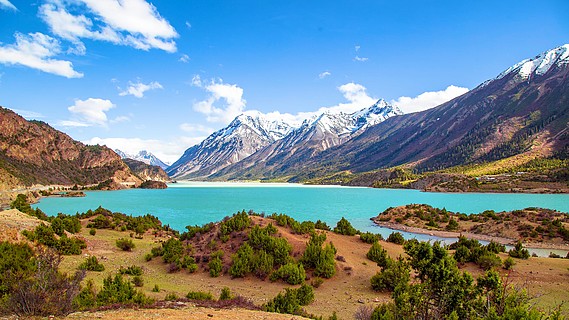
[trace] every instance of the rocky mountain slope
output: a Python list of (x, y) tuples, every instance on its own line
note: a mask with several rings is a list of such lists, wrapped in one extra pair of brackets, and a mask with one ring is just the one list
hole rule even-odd
[(72, 185), (76, 184), (83, 185), (96, 184), (111, 179), (118, 184), (131, 185), (137, 185), (141, 183), (140, 179), (133, 175), (129, 168), (115, 152), (105, 146), (88, 146), (74, 140), (65, 134), (40, 121), (28, 121), (10, 110), (0, 107), (0, 162), (0, 185), (5, 189), (36, 184), (50, 185), (55, 184)]
[(134, 174), (144, 181), (150, 180), (155, 181), (166, 182), (170, 181), (170, 179), (164, 170), (160, 166), (147, 164), (141, 161), (136, 160), (128, 158), (124, 158), (123, 160)]
[(153, 166), (157, 166), (165, 170), (169, 165), (165, 163), (153, 154), (145, 150), (142, 150), (135, 154), (134, 155), (128, 154), (118, 149), (113, 150), (123, 159), (131, 159), (139, 161), (147, 164)]
[(201, 143), (186, 150), (182, 157), (166, 170), (167, 174), (176, 179), (183, 179), (201, 177), (206, 177), (229, 165), (240, 161), (264, 147), (286, 135), (293, 127), (282, 120), (277, 120), (271, 119), (259, 112), (248, 112), (237, 117), (226, 127), (212, 134)]
[(307, 148), (295, 151), (295, 160), (285, 162), (277, 156), (272, 164), (252, 163), (249, 170), (241, 163), (225, 169), (219, 177), (225, 179), (286, 177), (290, 181), (303, 180), (339, 171), (362, 172), (402, 165), (406, 165), (420, 171), (430, 171), (461, 165), (480, 163), (521, 155), (529, 158), (553, 156), (567, 157), (569, 141), (568, 123), (569, 119), (569, 45), (564, 45), (514, 65), (494, 79), (485, 82), (469, 92), (437, 107), (421, 112), (390, 118), (366, 130), (355, 138), (321, 152), (306, 152)]
[[(206, 178), (225, 174), (225, 168), (233, 164), (240, 168), (248, 168), (254, 165), (256, 169), (262, 169), (257, 165), (266, 163), (270, 166), (274, 163), (284, 163), (285, 159), (294, 158), (301, 154), (313, 154), (341, 144), (364, 131), (368, 127), (378, 123), (394, 115), (402, 114), (400, 110), (389, 105), (383, 100), (379, 100), (376, 104), (352, 114), (326, 112), (307, 119), (299, 126), (295, 127), (281, 120), (269, 120), (266, 115), (257, 112), (240, 115), (227, 127), (213, 134), (200, 144), (187, 150), (183, 157), (167, 170), (169, 175), (179, 179), (190, 178)], [(250, 173), (238, 173), (246, 175)]]
[(367, 128), (379, 123), (391, 117), (403, 114), (399, 109), (388, 104), (383, 100), (379, 100), (374, 105), (351, 114), (341, 113), (325, 113), (311, 118), (304, 121), (301, 126), (290, 132), (287, 136), (260, 150), (256, 153), (242, 161), (223, 170), (211, 176), (214, 178), (233, 179), (268, 178), (276, 178), (289, 175), (289, 168), (297, 166), (302, 167), (303, 160), (311, 158), (324, 151), (342, 144), (364, 132)]

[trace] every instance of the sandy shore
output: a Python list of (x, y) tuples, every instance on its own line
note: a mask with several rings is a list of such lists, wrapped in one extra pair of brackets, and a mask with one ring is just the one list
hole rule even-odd
[[(506, 245), (514, 245), (517, 241), (516, 239), (512, 239), (487, 235), (471, 233), (472, 232), (456, 232), (436, 230), (432, 230), (415, 227), (412, 227), (397, 223), (378, 221), (380, 220), (371, 219), (378, 225), (392, 229), (411, 233), (422, 234), (444, 238), (457, 238), (462, 235), (470, 239), (474, 239), (482, 241), (492, 241)], [(534, 242), (524, 243), (525, 248), (540, 249), (569, 250), (569, 245), (565, 244), (544, 243), (542, 242), (536, 243)]]

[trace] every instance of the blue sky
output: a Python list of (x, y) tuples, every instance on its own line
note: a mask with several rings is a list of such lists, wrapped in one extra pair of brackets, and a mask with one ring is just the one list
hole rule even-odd
[(45, 121), (80, 141), (105, 144), (129, 152), (147, 149), (166, 161), (175, 161), (184, 150), (225, 125), (240, 112), (254, 109), (266, 113), (278, 111), (282, 116), (297, 120), (322, 108), (335, 108), (348, 111), (367, 106), (380, 97), (410, 112), (431, 107), (473, 88), (517, 62), (569, 42), (569, 1), (277, 1), (234, 1), (204, 0), (200, 1), (88, 0), (0, 0), (0, 105), (13, 109), (26, 117)]

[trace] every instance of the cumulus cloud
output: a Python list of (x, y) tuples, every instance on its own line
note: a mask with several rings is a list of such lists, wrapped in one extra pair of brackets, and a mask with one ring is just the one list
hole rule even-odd
[(189, 55), (185, 54), (182, 54), (180, 58), (179, 59), (180, 62), (187, 63), (191, 60), (190, 59)]
[(146, 84), (139, 82), (135, 83), (129, 82), (129, 87), (125, 90), (120, 92), (119, 95), (122, 96), (130, 95), (134, 96), (138, 98), (143, 98), (146, 91), (157, 89), (163, 89), (162, 85), (158, 82), (152, 82), (148, 84)]
[(0, 0), (0, 8), (3, 9), (9, 9), (15, 11), (19, 10), (8, 0)]
[(97, 125), (98, 126), (107, 126), (108, 120), (106, 112), (115, 107), (115, 105), (109, 100), (94, 98), (89, 98), (86, 100), (75, 100), (75, 104), (67, 108), (72, 114), (72, 120), (59, 121), (59, 125), (69, 127), (84, 127)]
[(117, 137), (105, 138), (95, 137), (85, 141), (82, 143), (93, 145), (97, 144), (106, 146), (112, 149), (118, 149), (128, 154), (136, 154), (142, 150), (146, 150), (152, 153), (166, 163), (172, 163), (179, 159), (187, 147), (187, 146), (196, 144), (202, 141), (205, 137), (179, 137), (166, 141), (151, 139), (129, 138), (121, 138)]
[(198, 75), (194, 75), (191, 80), (191, 85), (197, 87), (202, 87), (202, 81), (200, 76)]
[(170, 25), (168, 21), (162, 18), (154, 6), (144, 0), (78, 0), (74, 1), (48, 0), (47, 4), (40, 5), (39, 15), (48, 25), (55, 35), (75, 43), (77, 48), (76, 53), (84, 53), (85, 48), (80, 39), (88, 39), (106, 41), (117, 44), (130, 46), (140, 50), (159, 49), (169, 52), (175, 52), (177, 48), (174, 39), (178, 37), (176, 30)]
[(409, 97), (403, 96), (395, 100), (391, 100), (391, 104), (400, 108), (405, 113), (411, 113), (426, 110), (439, 105), (465, 93), (469, 91), (467, 88), (450, 85), (446, 89), (439, 91), (425, 92), (415, 97)]
[(15, 33), (16, 43), (10, 45), (0, 46), (0, 63), (10, 65), (21, 65), (48, 73), (71, 78), (78, 78), (83, 77), (83, 74), (78, 72), (73, 69), (73, 64), (69, 61), (54, 59), (53, 57), (61, 53), (60, 44), (58, 40), (41, 33), (30, 33), (26, 35), (19, 33)]
[[(227, 124), (237, 116), (243, 112), (247, 103), (243, 98), (243, 89), (235, 84), (226, 84), (221, 80), (217, 81), (213, 81), (209, 84), (202, 87), (209, 93), (209, 97), (205, 100), (194, 103), (192, 108), (196, 111), (205, 115), (208, 122), (214, 122)], [(201, 85), (201, 79), (194, 77), (191, 82)]]
[(318, 75), (319, 79), (322, 79), (331, 75), (331, 72), (327, 71), (325, 71), (323, 72)]

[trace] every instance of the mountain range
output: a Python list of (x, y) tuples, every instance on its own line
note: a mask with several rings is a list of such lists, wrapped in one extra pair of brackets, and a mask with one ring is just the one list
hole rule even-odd
[(163, 169), (169, 168), (169, 165), (165, 163), (149, 151), (143, 150), (140, 151), (136, 154), (132, 155), (124, 152), (118, 149), (113, 150), (123, 159), (131, 159), (139, 161), (147, 164), (153, 166), (157, 166)]
[[(276, 179), (287, 181), (301, 181), (342, 171), (359, 173), (403, 165), (418, 172), (433, 171), (461, 165), (479, 164), (512, 157), (528, 159), (566, 154), (569, 136), (568, 129), (569, 84), (567, 79), (569, 60), (569, 45), (564, 45), (518, 63), (472, 90), (454, 99), (429, 110), (405, 115), (382, 100), (370, 107), (353, 114), (325, 113), (307, 119), (298, 127), (288, 126), (281, 120), (266, 120), (262, 114), (238, 116), (229, 126), (214, 133), (201, 143), (188, 149), (166, 172), (175, 179), (204, 179), (227, 180)], [(270, 135), (266, 125), (281, 128), (277, 134)]]
[(385, 120), (390, 117), (403, 113), (397, 108), (389, 105), (383, 100), (379, 100), (373, 105), (351, 114), (324, 112), (305, 120), (297, 127), (280, 119), (272, 119), (259, 112), (250, 112), (240, 115), (225, 128), (213, 133), (201, 143), (188, 149), (181, 158), (165, 171), (172, 177), (178, 179), (201, 179), (214, 176), (221, 170), (231, 165), (249, 163), (253, 155), (263, 158), (265, 162), (284, 162), (284, 158), (289, 159), (305, 153), (313, 154), (338, 145), (364, 132), (367, 128)]

